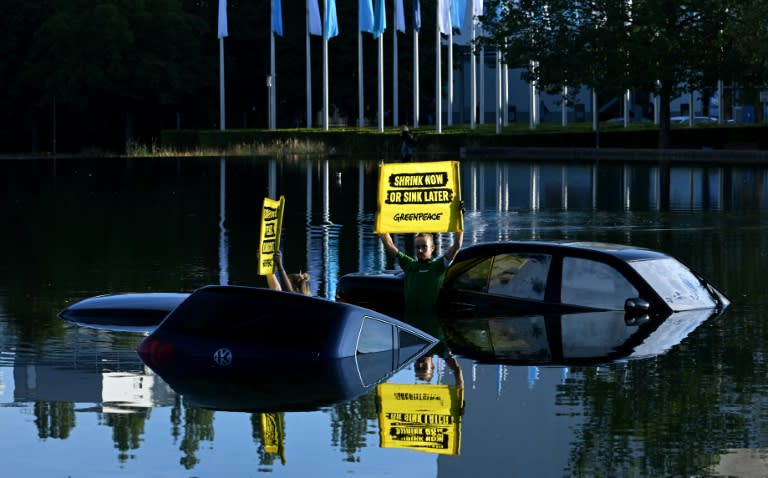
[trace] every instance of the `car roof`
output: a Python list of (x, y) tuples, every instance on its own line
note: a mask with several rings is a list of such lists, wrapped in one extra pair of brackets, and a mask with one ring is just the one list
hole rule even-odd
[(503, 253), (514, 252), (565, 254), (583, 256), (610, 256), (626, 262), (665, 258), (671, 257), (660, 252), (636, 246), (590, 241), (535, 241), (501, 241), (476, 244), (462, 249), (456, 259), (460, 260)]

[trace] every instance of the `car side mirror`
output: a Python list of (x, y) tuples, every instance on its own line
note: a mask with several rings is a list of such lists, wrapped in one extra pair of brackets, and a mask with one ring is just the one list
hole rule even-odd
[(627, 298), (624, 305), (625, 312), (632, 313), (643, 314), (647, 314), (650, 309), (650, 304), (647, 300), (640, 298)]
[(630, 298), (625, 301), (625, 323), (629, 326), (638, 326), (650, 320), (649, 312), (650, 308), (650, 303), (642, 298)]

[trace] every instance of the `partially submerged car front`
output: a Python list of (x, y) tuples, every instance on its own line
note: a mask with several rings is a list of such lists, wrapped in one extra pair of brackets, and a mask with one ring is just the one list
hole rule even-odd
[(449, 318), (491, 317), (496, 315), (559, 314), (605, 311), (624, 311), (628, 317), (648, 315), (658, 317), (685, 310), (710, 310), (717, 316), (731, 304), (724, 294), (698, 274), (672, 257), (660, 252), (633, 246), (587, 242), (511, 241), (475, 245), (461, 251), (447, 273), (438, 304), (440, 315)]
[(659, 355), (678, 344), (702, 323), (723, 313), (730, 303), (724, 294), (698, 274), (675, 259), (662, 253), (632, 246), (596, 243), (553, 243), (529, 241), (478, 245), (462, 251), (449, 271), (438, 302), (444, 335), (448, 346), (454, 353), (480, 362), (516, 364), (594, 364)]

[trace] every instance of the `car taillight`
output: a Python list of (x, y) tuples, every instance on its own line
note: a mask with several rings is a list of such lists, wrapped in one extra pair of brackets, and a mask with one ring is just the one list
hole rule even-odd
[(140, 343), (137, 352), (141, 359), (151, 368), (156, 368), (170, 365), (175, 351), (173, 345), (167, 341), (150, 335)]

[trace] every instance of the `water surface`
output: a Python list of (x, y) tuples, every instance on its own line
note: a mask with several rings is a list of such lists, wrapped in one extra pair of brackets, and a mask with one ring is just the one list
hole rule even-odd
[[(389, 265), (373, 229), (376, 202), (377, 162), (351, 159), (320, 160), (303, 158), (270, 158), (0, 160), (0, 409), (0, 447), (3, 475), (96, 477), (109, 476), (308, 476), (312, 475), (453, 477), (478, 476), (714, 476), (727, 473), (719, 463), (768, 448), (768, 423), (765, 409), (768, 331), (765, 326), (766, 214), (766, 170), (759, 166), (461, 161), (462, 192), (467, 211), (465, 244), (510, 239), (582, 239), (634, 244), (664, 251), (692, 266), (728, 294), (734, 303), (722, 318), (704, 323), (665, 355), (644, 360), (574, 368), (482, 365), (460, 358), (465, 408), (454, 431), (456, 450), (439, 452), (389, 447), (380, 434), (382, 418), (375, 393), (311, 412), (283, 413), (278, 449), (263, 432), (264, 414), (204, 410), (193, 406), (144, 366), (134, 352), (142, 335), (77, 328), (63, 323), (55, 314), (76, 300), (105, 292), (190, 291), (207, 284), (266, 285), (254, 266), (262, 197), (287, 197), (282, 241), (287, 269), (310, 271), (314, 294), (332, 299), (338, 278), (347, 272), (379, 270)], [(390, 384), (417, 385), (430, 392), (455, 387), (455, 373), (439, 359), (437, 375), (428, 383), (417, 379), (412, 365), (388, 380)], [(449, 246), (451, 235), (442, 235), (439, 246)]]

